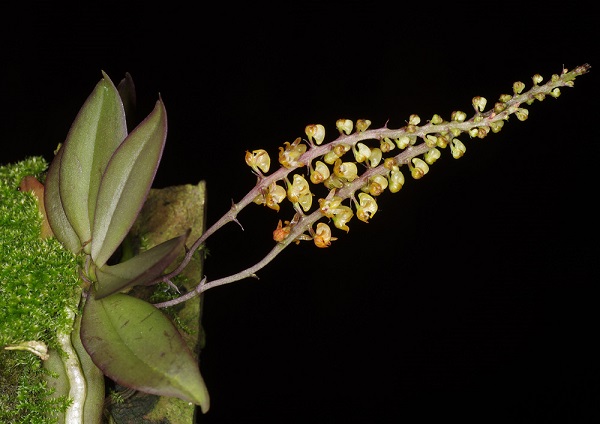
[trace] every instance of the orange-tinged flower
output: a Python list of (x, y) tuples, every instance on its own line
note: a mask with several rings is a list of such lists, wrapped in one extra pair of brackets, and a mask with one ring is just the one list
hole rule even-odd
[(316, 246), (320, 248), (325, 248), (330, 246), (331, 242), (337, 240), (337, 238), (331, 236), (331, 229), (327, 224), (323, 223), (318, 223), (316, 229), (315, 234), (313, 240)]
[(378, 209), (378, 205), (373, 197), (366, 193), (362, 192), (358, 194), (359, 201), (359, 205), (357, 207), (357, 218), (366, 223), (368, 223), (369, 219), (374, 216)]
[(253, 150), (252, 152), (246, 151), (245, 160), (248, 165), (257, 173), (259, 173), (259, 169), (264, 173), (268, 173), (270, 166), (270, 158), (267, 152), (263, 149), (259, 149), (257, 150)]
[(279, 161), (284, 167), (288, 168), (299, 167), (305, 165), (297, 160), (306, 152), (307, 148), (306, 144), (301, 144), (301, 139), (299, 136), (293, 143), (285, 142), (284, 143), (285, 148), (280, 146)]

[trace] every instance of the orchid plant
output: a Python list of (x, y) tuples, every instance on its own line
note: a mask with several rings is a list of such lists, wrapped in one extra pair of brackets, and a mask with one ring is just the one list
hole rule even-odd
[[(534, 75), (529, 90), (523, 82), (514, 82), (511, 94), (502, 94), (489, 109), (487, 99), (478, 96), (472, 99), (473, 112), (453, 111), (447, 120), (436, 114), (426, 121), (412, 114), (403, 128), (370, 128), (370, 120), (339, 119), (335, 124), (335, 137), (327, 143), (325, 125), (318, 124), (306, 125), (304, 137), (298, 137), (279, 148), (277, 169), (271, 173), (272, 158), (264, 148), (245, 152), (245, 161), (257, 178), (256, 185), (198, 238), (191, 239), (189, 230), (136, 255), (120, 255), (120, 250), (146, 200), (161, 159), (167, 135), (167, 112), (160, 97), (149, 115), (129, 132), (128, 124), (135, 91), (129, 74), (116, 86), (105, 72), (81, 108), (63, 144), (59, 146), (45, 176), (45, 185), (30, 177), (21, 188), (34, 191), (40, 200), (40, 211), (44, 218), (41, 236), (56, 238), (73, 256), (80, 282), (75, 308), (68, 310), (73, 327), (59, 335), (60, 348), (48, 350), (42, 341), (20, 341), (4, 348), (31, 351), (41, 358), (50, 375), (48, 382), (57, 395), (71, 399), (65, 411), (58, 416), (61, 421), (71, 423), (101, 423), (105, 404), (105, 378), (140, 392), (181, 399), (198, 406), (204, 414), (209, 410), (209, 394), (202, 377), (197, 359), (164, 309), (189, 300), (214, 287), (252, 277), (291, 244), (309, 241), (319, 248), (327, 248), (348, 230), (353, 217), (367, 223), (378, 211), (377, 198), (387, 192), (399, 192), (409, 178), (418, 180), (426, 175), (446, 148), (456, 160), (464, 155), (466, 138), (483, 138), (500, 131), (513, 114), (520, 122), (527, 119), (530, 105), (547, 97), (560, 97), (562, 87), (573, 87), (575, 78), (588, 72), (591, 67), (586, 64), (551, 76), (545, 83), (540, 75)], [(192, 291), (154, 304), (131, 294), (132, 287), (165, 284), (178, 293), (174, 278), (184, 270), (209, 237), (226, 224), (237, 221), (238, 214), (248, 205), (257, 204), (278, 211), (284, 201), (289, 201), (294, 212), (287, 220), (280, 220), (273, 232), (274, 247), (259, 262), (247, 269), (217, 280), (201, 279)]]

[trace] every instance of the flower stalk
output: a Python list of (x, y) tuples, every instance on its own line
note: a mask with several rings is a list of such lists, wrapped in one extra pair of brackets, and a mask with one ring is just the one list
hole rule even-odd
[[(491, 133), (498, 133), (512, 114), (520, 121), (527, 120), (529, 111), (524, 106), (543, 100), (548, 96), (558, 98), (561, 93), (560, 88), (573, 86), (575, 78), (588, 72), (591, 65), (585, 64), (571, 70), (563, 69), (560, 75), (554, 74), (545, 84), (539, 85), (544, 80), (539, 74), (533, 75), (533, 86), (525, 92), (525, 84), (519, 81), (513, 84), (512, 94), (502, 94), (494, 105), (486, 112), (487, 100), (480, 96), (473, 97), (474, 114), (468, 119), (464, 111), (453, 111), (450, 120), (446, 121), (436, 114), (426, 123), (420, 126), (421, 120), (417, 115), (411, 115), (406, 126), (396, 129), (385, 127), (370, 129), (371, 120), (357, 120), (356, 125), (350, 119), (340, 119), (335, 123), (340, 135), (335, 140), (324, 144), (325, 130), (322, 124), (314, 124), (306, 126), (307, 144), (302, 144), (300, 138), (279, 148), (279, 160), (282, 166), (270, 175), (264, 175), (259, 170), (269, 169), (263, 165), (270, 162), (264, 149), (254, 150), (252, 154), (247, 153), (246, 160), (258, 177), (257, 183), (249, 192), (202, 235), (193, 244), (179, 265), (171, 272), (161, 277), (158, 281), (168, 281), (183, 270), (197, 249), (201, 247), (211, 235), (229, 222), (237, 222), (237, 216), (246, 206), (262, 196), (279, 181), (289, 181), (289, 174), (300, 168), (307, 167), (308, 180), (295, 173), (293, 180), (297, 181), (300, 176), (303, 184), (309, 180), (314, 184), (323, 183), (330, 191), (327, 197), (339, 199), (337, 209), (330, 214), (321, 207), (312, 212), (303, 206), (310, 204), (305, 198), (302, 209), (294, 207), (298, 218), (293, 220), (294, 224), (287, 227), (283, 238), (280, 231), (273, 249), (259, 262), (245, 270), (229, 276), (211, 281), (204, 278), (192, 292), (173, 300), (155, 305), (160, 308), (180, 303), (209, 289), (251, 277), (256, 277), (256, 273), (270, 262), (290, 244), (302, 240), (314, 240), (317, 247), (328, 247), (330, 242), (324, 244), (321, 237), (317, 238), (312, 226), (323, 218), (330, 218), (338, 228), (348, 231), (347, 223), (353, 214), (349, 206), (341, 206), (341, 202), (349, 199), (366, 221), (376, 210), (376, 198), (387, 188), (392, 192), (400, 191), (405, 181), (400, 167), (407, 165), (409, 175), (418, 180), (426, 175), (430, 167), (440, 156), (440, 150), (449, 146), (452, 155), (456, 160), (465, 154), (467, 148), (458, 136), (482, 139)], [(355, 197), (355, 192), (366, 192), (373, 196), (369, 201), (370, 215), (366, 217), (359, 201)], [(342, 156), (351, 150), (354, 161), (343, 161)], [(383, 153), (393, 152), (397, 146), (399, 152), (386, 158), (381, 157)], [(378, 142), (380, 147), (369, 148), (367, 140)], [(365, 165), (364, 171), (359, 176), (356, 163)], [(331, 172), (323, 162), (332, 166)], [(280, 210), (278, 205), (272, 209)]]

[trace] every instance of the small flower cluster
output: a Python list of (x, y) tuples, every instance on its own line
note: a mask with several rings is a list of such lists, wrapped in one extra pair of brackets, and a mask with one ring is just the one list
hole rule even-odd
[[(340, 119), (335, 123), (340, 136), (333, 141), (323, 146), (326, 132), (322, 124), (312, 124), (305, 127), (306, 141), (298, 137), (292, 143), (286, 142), (279, 149), (278, 159), (282, 170), (275, 179), (264, 176), (270, 169), (270, 157), (264, 149), (246, 152), (246, 162), (259, 178), (254, 202), (279, 211), (281, 201), (288, 199), (297, 213), (292, 221), (279, 222), (272, 236), (276, 241), (283, 242), (293, 235), (293, 241), (312, 240), (319, 247), (328, 247), (335, 238), (328, 224), (319, 221), (315, 231), (311, 226), (322, 218), (328, 219), (336, 228), (349, 232), (348, 222), (355, 216), (366, 224), (378, 211), (377, 199), (386, 189), (393, 193), (400, 191), (406, 181), (402, 168), (406, 164), (408, 174), (414, 179), (419, 180), (428, 173), (430, 166), (441, 157), (441, 150), (448, 148), (453, 158), (461, 158), (467, 149), (460, 137), (484, 139), (490, 132), (498, 133), (511, 114), (521, 121), (528, 119), (528, 110), (521, 105), (543, 100), (547, 95), (556, 98), (560, 95), (560, 86), (572, 86), (577, 70), (570, 73), (565, 69), (561, 75), (555, 75), (543, 86), (543, 79), (539, 74), (533, 75), (533, 87), (525, 93), (525, 83), (514, 82), (511, 94), (502, 94), (492, 108), (486, 112), (487, 99), (478, 95), (472, 99), (474, 114), (467, 120), (467, 113), (458, 110), (451, 113), (449, 122), (436, 114), (423, 125), (418, 115), (411, 115), (405, 127), (398, 129), (381, 128), (370, 130), (371, 121), (362, 119), (356, 120)], [(318, 210), (307, 216), (312, 207), (315, 187), (320, 185), (325, 188), (327, 195), (318, 199)], [(305, 166), (307, 174), (299, 173), (289, 174)], [(299, 231), (293, 231), (300, 225)]]

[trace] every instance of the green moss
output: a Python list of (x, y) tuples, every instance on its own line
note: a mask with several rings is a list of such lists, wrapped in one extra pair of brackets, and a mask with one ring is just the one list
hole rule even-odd
[[(51, 348), (58, 348), (57, 332), (70, 331), (74, 322), (69, 320), (66, 310), (77, 305), (79, 294), (79, 283), (76, 271), (77, 258), (63, 247), (55, 238), (41, 239), (40, 234), (42, 218), (38, 210), (37, 199), (32, 193), (19, 191), (18, 186), (23, 177), (32, 175), (42, 182), (48, 165), (42, 157), (32, 157), (17, 163), (0, 166), (0, 250), (2, 258), (0, 265), (0, 347), (32, 340), (44, 342)], [(6, 350), (2, 349), (0, 353), (0, 423), (47, 423), (46, 412), (61, 406), (66, 407), (66, 399), (50, 400), (47, 396), (49, 391), (42, 378), (44, 373), (40, 358), (27, 351)]]

